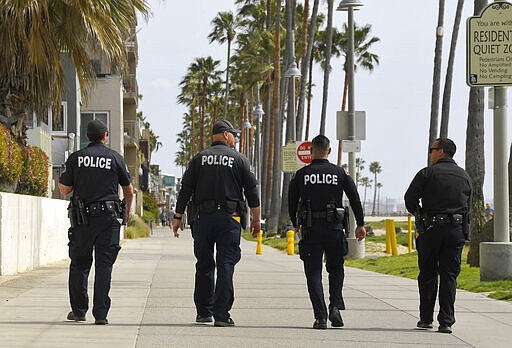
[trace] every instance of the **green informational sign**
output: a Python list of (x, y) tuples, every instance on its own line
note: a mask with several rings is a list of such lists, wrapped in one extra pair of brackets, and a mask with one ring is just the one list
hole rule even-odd
[(467, 72), (466, 81), (469, 86), (489, 86), (512, 85), (512, 4), (507, 2), (500, 2), (490, 3), (483, 11), (480, 16), (470, 17), (467, 21)]

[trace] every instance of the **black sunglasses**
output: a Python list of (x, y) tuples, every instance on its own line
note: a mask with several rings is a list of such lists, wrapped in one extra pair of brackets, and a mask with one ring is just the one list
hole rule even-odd
[(442, 150), (442, 148), (436, 148), (433, 147), (429, 148), (429, 153), (432, 153), (433, 150)]

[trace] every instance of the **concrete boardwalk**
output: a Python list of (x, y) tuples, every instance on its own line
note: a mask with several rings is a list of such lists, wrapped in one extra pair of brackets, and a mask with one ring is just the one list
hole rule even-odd
[(399, 347), (403, 346), (432, 347), (510, 347), (512, 340), (512, 304), (488, 299), (482, 295), (459, 291), (457, 295), (457, 321), (452, 335), (414, 329), (418, 315), (418, 299), (416, 281), (354, 269), (347, 269), (344, 295), (348, 309), (342, 312), (345, 328), (322, 330), (312, 330), (313, 314), (307, 293), (301, 262), (297, 256), (289, 256), (268, 247), (263, 247), (263, 255), (255, 255), (255, 243), (242, 241), (243, 256), (235, 272), (235, 302), (231, 314), (236, 323), (235, 328), (217, 328), (210, 324), (196, 325), (193, 299), (194, 259), (190, 234), (186, 230), (179, 239), (174, 239), (168, 229), (157, 230), (152, 238), (125, 241), (115, 267), (111, 294), (112, 305), (107, 326), (95, 326), (90, 311), (84, 324), (64, 320), (69, 308), (67, 290), (67, 261), (8, 279), (0, 276), (0, 347), (240, 347)]

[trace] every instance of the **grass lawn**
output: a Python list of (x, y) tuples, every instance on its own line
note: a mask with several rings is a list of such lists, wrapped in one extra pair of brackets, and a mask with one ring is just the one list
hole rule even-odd
[[(381, 273), (400, 276), (413, 279), (417, 279), (418, 274), (417, 259), (417, 254), (414, 252), (410, 254), (403, 254), (396, 256), (387, 256), (375, 258), (353, 259), (346, 259), (345, 265), (349, 267), (353, 267)], [(458, 288), (473, 292), (484, 293), (488, 293), (488, 297), (501, 300), (512, 301), (512, 281), (502, 281), (480, 282), (480, 268), (471, 267), (466, 263), (467, 257), (468, 247), (464, 247), (463, 258), (461, 268), (461, 272), (457, 280)], [(287, 239), (276, 237), (263, 237), (263, 244), (285, 251), (287, 248)], [(407, 233), (398, 233), (397, 238), (398, 244), (407, 246)], [(385, 236), (373, 236), (366, 239), (373, 242), (385, 243)], [(248, 240), (255, 241), (248, 231), (242, 231), (242, 237)], [(298, 254), (298, 249), (297, 242), (295, 242), (295, 253)]]
[[(404, 254), (396, 256), (388, 256), (370, 259), (369, 258), (361, 259), (348, 259), (344, 262), (346, 266), (358, 268), (381, 273), (405, 277), (413, 279), (417, 279), (418, 274), (417, 259), (417, 254), (414, 252), (410, 254)], [(487, 293), (489, 297), (501, 300), (512, 301), (512, 281), (502, 281), (480, 282), (480, 269), (475, 267), (471, 267), (466, 263), (467, 257), (468, 247), (464, 247), (461, 272), (457, 280), (457, 288), (469, 291)]]

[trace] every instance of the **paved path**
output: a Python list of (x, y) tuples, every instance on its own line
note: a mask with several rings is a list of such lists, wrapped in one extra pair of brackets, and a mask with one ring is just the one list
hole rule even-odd
[(10, 278), (0, 277), (0, 347), (268, 347), (455, 347), (510, 347), (512, 340), (512, 304), (486, 298), (482, 295), (459, 291), (457, 295), (456, 311), (457, 321), (452, 335), (414, 329), (418, 314), (418, 299), (416, 281), (354, 269), (347, 269), (344, 295), (348, 309), (342, 312), (346, 327), (323, 330), (312, 330), (313, 314), (307, 293), (301, 262), (297, 256), (289, 256), (268, 247), (263, 247), (263, 255), (256, 255), (254, 242), (242, 241), (243, 257), (236, 270), (234, 307), (231, 313), (237, 326), (233, 328), (218, 328), (208, 324), (198, 325), (194, 323), (193, 285), (194, 261), (191, 236), (186, 230), (179, 239), (173, 239), (168, 229), (157, 230), (152, 238), (125, 241), (115, 267), (111, 294), (112, 304), (108, 326), (95, 326), (90, 312), (85, 323), (75, 323), (64, 320), (69, 308), (67, 290), (67, 261)]

